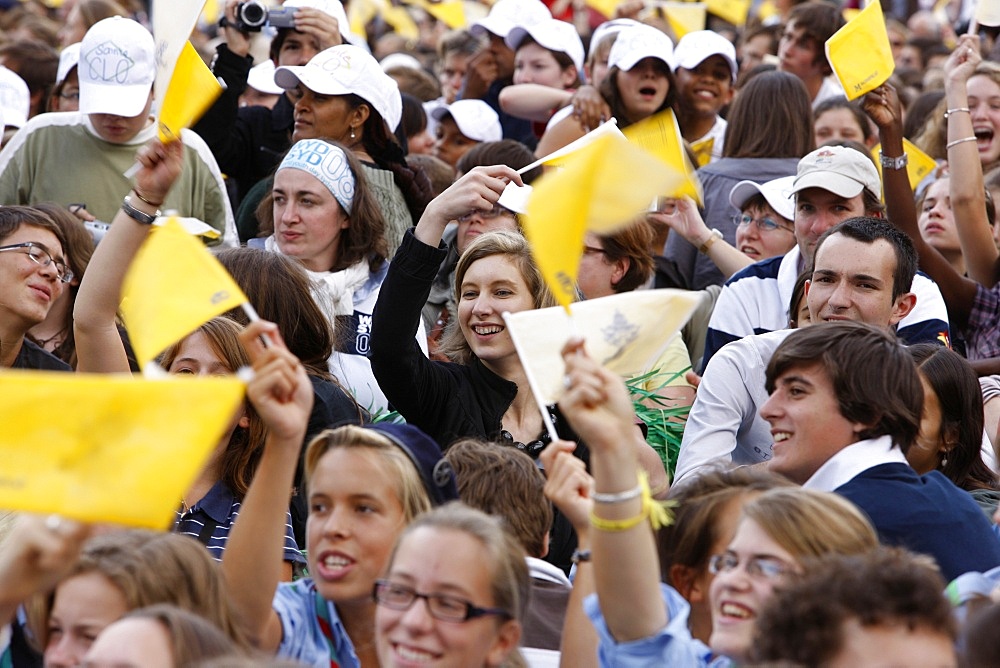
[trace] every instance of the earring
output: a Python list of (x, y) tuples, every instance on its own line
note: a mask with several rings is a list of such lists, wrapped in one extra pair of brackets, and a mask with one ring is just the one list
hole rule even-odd
[(350, 139), (354, 140), (356, 137), (355, 131), (353, 127), (351, 127), (350, 130)]
[(947, 455), (944, 455), (941, 460), (940, 467), (938, 467), (944, 469), (942, 468), (946, 467), (948, 462)]

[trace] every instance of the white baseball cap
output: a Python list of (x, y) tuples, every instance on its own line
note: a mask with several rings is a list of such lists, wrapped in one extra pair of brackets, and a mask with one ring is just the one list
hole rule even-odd
[(591, 38), (588, 53), (592, 54), (606, 35), (617, 34), (627, 27), (641, 25), (641, 23), (635, 20), (626, 18), (619, 18), (610, 20), (600, 24), (593, 32)]
[(723, 56), (730, 68), (733, 82), (735, 81), (738, 71), (735, 48), (732, 43), (721, 35), (711, 30), (703, 30), (688, 33), (678, 41), (674, 54), (676, 66), (689, 70), (696, 68), (705, 60), (714, 55)]
[(584, 49), (583, 44), (575, 28), (567, 22), (555, 19), (549, 19), (527, 26), (519, 26), (512, 28), (504, 40), (507, 46), (516, 51), (528, 36), (545, 49), (563, 53), (570, 57), (577, 69), (578, 75), (582, 73), (584, 58)]
[(502, 127), (497, 113), (486, 103), (478, 99), (456, 100), (452, 105), (441, 106), (433, 110), (431, 114), (435, 120), (440, 121), (449, 115), (453, 118), (461, 133), (470, 139), (481, 142), (501, 141), (502, 137)]
[(340, 95), (355, 94), (365, 100), (383, 119), (393, 132), (399, 126), (402, 113), (402, 102), (397, 82), (382, 71), (377, 61), (361, 48), (346, 43), (325, 50), (316, 55), (304, 66), (281, 66), (275, 71), (274, 82), (285, 90), (294, 88), (300, 83), (314, 92), (325, 95)]
[(756, 195), (762, 195), (773, 210), (780, 216), (790, 221), (794, 221), (795, 213), (794, 201), (791, 197), (791, 190), (795, 177), (789, 176), (773, 180), (760, 184), (753, 181), (745, 180), (738, 183), (730, 190), (729, 202), (737, 209), (741, 211), (749, 200)]
[(633, 68), (637, 63), (645, 58), (653, 57), (663, 61), (673, 71), (675, 67), (673, 44), (670, 38), (660, 30), (646, 25), (638, 25), (625, 28), (620, 32), (611, 49), (608, 60), (608, 67), (617, 67), (621, 70), (627, 71)]
[(274, 82), (275, 65), (272, 60), (267, 59), (251, 68), (248, 75), (248, 85), (261, 93), (273, 95), (279, 95), (285, 91)]
[(854, 149), (838, 146), (824, 146), (813, 151), (800, 159), (796, 176), (791, 191), (792, 195), (808, 188), (820, 188), (845, 198), (857, 197), (866, 188), (876, 196), (881, 197), (881, 181), (874, 164), (869, 157)]
[(111, 114), (124, 117), (137, 117), (146, 106), (155, 76), (155, 50), (153, 37), (148, 30), (134, 20), (116, 16), (99, 21), (89, 29), (81, 43), (78, 73), (80, 89), (79, 111), (88, 114)]
[(30, 111), (30, 96), (29, 89), (25, 81), (16, 73), (4, 66), (0, 66), (0, 111), (5, 127), (21, 127), (27, 122)]
[(62, 83), (66, 78), (72, 68), (77, 66), (79, 62), (81, 44), (78, 42), (66, 47), (60, 52), (58, 68), (57, 72), (56, 85)]
[(395, 68), (405, 68), (423, 71), (423, 67), (417, 59), (409, 54), (397, 52), (385, 56), (380, 62), (380, 67), (385, 71)]
[(488, 15), (472, 24), (469, 29), (474, 36), (482, 36), (489, 32), (505, 39), (514, 27), (532, 25), (552, 18), (550, 11), (540, 0), (498, 0), (492, 7)]

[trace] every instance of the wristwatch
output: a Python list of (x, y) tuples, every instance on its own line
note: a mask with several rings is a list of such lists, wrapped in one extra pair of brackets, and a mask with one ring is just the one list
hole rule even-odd
[(707, 254), (709, 250), (716, 240), (723, 238), (723, 234), (717, 229), (713, 228), (710, 235), (698, 249), (701, 254)]
[(132, 205), (130, 196), (125, 196), (122, 203), (121, 208), (126, 215), (138, 222), (145, 225), (152, 225), (161, 214), (158, 209), (153, 215), (142, 211)]
[(880, 150), (880, 162), (883, 169), (888, 169), (899, 170), (905, 168), (908, 163), (908, 156), (904, 153), (903, 155), (896, 157), (891, 157), (884, 155)]

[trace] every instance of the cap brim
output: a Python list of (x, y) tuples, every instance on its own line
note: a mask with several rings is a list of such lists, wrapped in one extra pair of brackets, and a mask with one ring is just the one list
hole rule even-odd
[(515, 26), (510, 22), (494, 17), (488, 16), (473, 24), (469, 29), (474, 36), (482, 36), (487, 33), (491, 33), (505, 39)]
[(756, 195), (764, 195), (764, 193), (758, 184), (751, 181), (745, 180), (736, 184), (730, 191), (729, 200), (732, 206), (739, 210), (742, 210), (747, 201)]
[(110, 114), (122, 117), (135, 117), (142, 113), (148, 102), (152, 84), (122, 85), (102, 85), (80, 80), (79, 111), (86, 114)]
[(713, 56), (720, 56), (725, 59), (730, 69), (733, 80), (735, 80), (738, 71), (738, 67), (736, 62), (726, 54), (719, 52), (710, 52), (703, 56), (699, 54), (695, 55), (691, 55), (682, 59), (678, 58), (676, 63), (676, 67), (683, 68), (687, 70), (692, 70), (696, 68), (704, 61)]
[(671, 73), (675, 68), (674, 64), (664, 57), (659, 51), (652, 50), (630, 54), (626, 57), (622, 58), (617, 62), (613, 64), (621, 70), (628, 71), (632, 69), (637, 63), (646, 58), (655, 58), (666, 64)]
[(851, 198), (858, 196), (864, 190), (864, 184), (836, 172), (824, 171), (815, 171), (797, 178), (789, 192), (794, 194), (808, 188), (819, 188), (833, 193), (840, 197)]
[(288, 90), (296, 88), (300, 83), (313, 92), (325, 95), (342, 95), (352, 92), (338, 82), (333, 77), (321, 75), (307, 66), (281, 66), (275, 71), (274, 82), (283, 89)]

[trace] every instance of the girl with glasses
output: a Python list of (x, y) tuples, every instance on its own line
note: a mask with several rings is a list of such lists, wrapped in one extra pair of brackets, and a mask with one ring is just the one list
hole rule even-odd
[(382, 667), (409, 666), (416, 661), (433, 661), (437, 665), (451, 665), (468, 667), (525, 665), (518, 649), (529, 592), (529, 578), (523, 550), (517, 541), (503, 529), (499, 519), (458, 503), (453, 503), (421, 516), (403, 532), (393, 553), (386, 577), (376, 583), (374, 594), (378, 606), (375, 617), (378, 654)]

